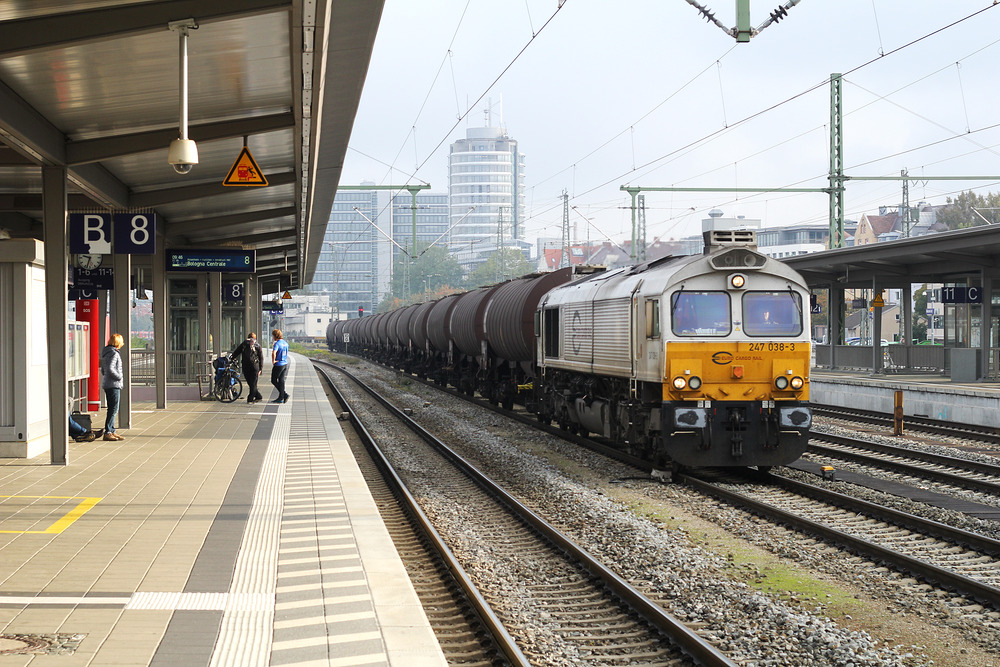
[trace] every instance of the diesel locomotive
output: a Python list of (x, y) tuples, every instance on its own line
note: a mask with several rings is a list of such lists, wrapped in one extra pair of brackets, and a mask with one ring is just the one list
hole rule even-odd
[(330, 348), (360, 353), (381, 362), (480, 395), (508, 408), (519, 402), (544, 422), (555, 422), (566, 430), (600, 435), (618, 447), (665, 467), (754, 466), (765, 469), (797, 460), (805, 450), (811, 425), (809, 398), (810, 347), (809, 290), (802, 278), (785, 264), (758, 252), (753, 230), (706, 231), (703, 255), (668, 257), (609, 271), (590, 266), (538, 274), (369, 317), (333, 322), (326, 333)]

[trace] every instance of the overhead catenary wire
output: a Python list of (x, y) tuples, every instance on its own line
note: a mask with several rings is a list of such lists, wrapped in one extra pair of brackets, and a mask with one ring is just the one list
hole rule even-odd
[[(469, 105), (465, 112), (460, 114), (455, 122), (448, 130), (441, 139), (427, 155), (423, 161), (419, 161), (415, 166), (412, 178), (421, 170), (459, 125), (489, 92), (523, 54), (528, 48), (553, 20), (565, 4), (565, 0), (560, 1), (557, 8), (541, 27), (537, 32), (532, 31), (532, 36), (507, 65), (473, 103)], [(395, 164), (406, 144), (406, 140), (411, 136), (411, 134), (415, 136), (416, 123), (429, 97), (434, 85), (432, 81), (431, 89), (429, 89), (421, 108), (411, 128), (411, 132), (404, 140), (397, 154), (389, 168), (395, 170)], [(445, 56), (446, 59), (450, 56), (451, 49), (463, 20), (470, 4), (472, 0), (468, 0), (450, 44)], [(443, 61), (434, 79), (435, 83), (445, 62)], [(390, 203), (394, 196), (406, 188), (401, 187), (399, 191), (393, 193), (389, 198)], [(389, 205), (388, 204), (380, 210), (379, 214), (383, 213)], [(420, 158), (415, 158), (416, 162)]]
[(495, 86), (499, 81), (519, 59), (538, 37), (548, 27), (564, 6), (566, 2), (560, 2), (556, 9), (539, 29), (518, 52), (514, 57), (456, 121), (447, 131), (441, 139), (427, 155), (425, 159), (417, 166), (417, 172), (434, 156), (436, 152), (447, 140), (464, 119)]
[[(392, 169), (405, 147), (411, 135), (415, 133), (416, 127), (420, 119), (442, 71), (446, 63), (449, 63), (452, 53), (452, 48), (467, 13), (472, 0), (467, 0), (466, 4), (460, 16), (451, 39), (440, 64), (430, 84), (419, 109), (413, 121), (410, 125), (411, 129), (403, 140), (389, 169)], [(454, 85), (454, 71), (452, 68), (452, 79)], [(457, 92), (456, 88), (456, 106), (458, 105)], [(416, 152), (416, 146), (414, 140), (414, 149)], [(415, 155), (415, 161), (420, 159)]]
[[(891, 102), (888, 97), (919, 83), (950, 68), (950, 64), (897, 88), (884, 95), (879, 95), (849, 80), (846, 82), (856, 86), (874, 97), (873, 100), (844, 113), (845, 117), (852, 115), (869, 106), (879, 101), (888, 101), (904, 111), (930, 123), (935, 123), (908, 107)], [(962, 134), (938, 124), (937, 126), (955, 134), (955, 136), (942, 140), (925, 144), (921, 147), (910, 149), (851, 166), (852, 169), (917, 150), (923, 147), (927, 147), (939, 144), (954, 138), (961, 138)], [(825, 129), (827, 125), (818, 126), (765, 148), (740, 158), (739, 162), (745, 161), (820, 129)], [(684, 179), (673, 182), (676, 184), (681, 184), (725, 168), (729, 165), (721, 165)], [(998, 39), (967, 54), (961, 58), (959, 62), (966, 60), (990, 47), (1000, 43)], [(801, 183), (818, 178), (823, 178), (828, 175), (823, 173), (797, 183)], [(967, 130), (967, 134), (973, 133), (997, 127), (993, 125), (973, 131)], [(985, 150), (991, 150), (995, 147), (987, 147), (971, 142)], [(693, 147), (689, 153), (698, 147)]]
[[(928, 37), (938, 33), (950, 27), (968, 19), (986, 10), (982, 9), (977, 12), (963, 19), (954, 22), (948, 25), (938, 29), (906, 44), (896, 49), (892, 49), (887, 54), (881, 46), (881, 35), (879, 30), (879, 42), (880, 46), (879, 51), (879, 56), (859, 65), (857, 68), (853, 68), (848, 72), (853, 72), (865, 66), (899, 51), (907, 46), (914, 44)], [(532, 211), (531, 215), (525, 219), (525, 224), (531, 224), (540, 218), (550, 214), (555, 207), (543, 207), (536, 211)], [(574, 200), (577, 202), (583, 201), (593, 189), (586, 189), (578, 194), (574, 195)], [(627, 131), (633, 134), (638, 133), (638, 129), (635, 125), (630, 123), (623, 131)], [(569, 169), (574, 169), (574, 179), (575, 177), (575, 173), (578, 162), (574, 162), (559, 173), (563, 173)], [(629, 173), (640, 173), (644, 168), (642, 164), (637, 165), (632, 165), (635, 167), (635, 171)], [(476, 105), (472, 104), (464, 115), (467, 116), (472, 109)], [(418, 163), (417, 166), (418, 170), (421, 166), (421, 164), (427, 164), (426, 158), (423, 163)], [(711, 64), (718, 66), (718, 58)], [(975, 130), (970, 130), (970, 133), (975, 133)], [(825, 82), (821, 85), (826, 86)], [(432, 153), (436, 152), (436, 148), (433, 152)], [(991, 8), (989, 6), (985, 9)], [(735, 46), (731, 47), (735, 49)], [(537, 186), (532, 186), (533, 188)]]
[(875, 0), (872, 0), (872, 6), (873, 14), (875, 22), (876, 30), (879, 42), (879, 47), (878, 51), (880, 55), (884, 55), (884, 50), (882, 42), (882, 38), (879, 24), (877, 10), (875, 4)]
[[(720, 128), (667, 153), (640, 165), (637, 169), (629, 170), (575, 195), (572, 199), (577, 199), (617, 181), (620, 182), (636, 171), (645, 169), (682, 152), (698, 146), (711, 139), (723, 133), (779, 108), (815, 90), (826, 87), (828, 80), (824, 81), (810, 87), (781, 101), (746, 116), (727, 127)], [(843, 76), (856, 72), (886, 57), (893, 55), (922, 41), (971, 19), (996, 6), (994, 3), (922, 36), (912, 40), (882, 55), (864, 62), (846, 71)]]
[[(891, 104), (908, 113), (926, 122), (954, 135), (954, 138), (960, 138), (964, 139), (983, 150), (986, 150), (1000, 157), (1000, 152), (998, 152), (974, 141), (969, 138), (973, 131), (968, 126), (964, 132), (958, 132), (919, 113), (910, 108), (906, 107), (884, 97), (879, 97), (879, 99)], [(852, 85), (869, 94), (877, 96), (877, 94), (858, 84), (852, 82)]]

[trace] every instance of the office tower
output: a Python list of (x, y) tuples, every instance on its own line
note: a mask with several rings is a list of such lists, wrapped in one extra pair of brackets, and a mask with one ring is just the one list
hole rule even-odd
[(322, 249), (313, 280), (309, 287), (313, 293), (328, 293), (334, 319), (355, 316), (360, 306), (366, 313), (372, 313), (380, 298), (378, 278), (387, 259), (380, 256), (380, 242), (382, 238), (375, 226), (379, 217), (379, 197), (376, 191), (341, 190), (336, 194), (325, 235)]
[(519, 248), (527, 257), (529, 245), (524, 241), (524, 156), (519, 150), (517, 141), (509, 137), (503, 127), (468, 128), (466, 138), (455, 141), (450, 147), (449, 165), (449, 187), (450, 221), (449, 247), (453, 255), (466, 271), (470, 272), (494, 253), (499, 246)]

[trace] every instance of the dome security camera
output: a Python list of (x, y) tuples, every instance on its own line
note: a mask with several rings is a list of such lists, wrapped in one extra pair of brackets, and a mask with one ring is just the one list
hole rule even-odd
[(178, 174), (185, 174), (190, 173), (194, 165), (198, 164), (198, 153), (195, 141), (188, 139), (176, 139), (171, 142), (168, 153), (168, 162)]

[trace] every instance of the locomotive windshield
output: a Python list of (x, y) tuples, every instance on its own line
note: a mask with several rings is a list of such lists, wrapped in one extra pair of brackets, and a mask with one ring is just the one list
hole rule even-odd
[(680, 336), (726, 336), (732, 331), (730, 298), (727, 292), (709, 292), (679, 291), (671, 295), (671, 327), (674, 334)]
[(801, 334), (803, 330), (801, 296), (789, 290), (776, 292), (750, 291), (743, 294), (743, 308), (744, 330), (747, 335), (756, 336), (796, 336)]

